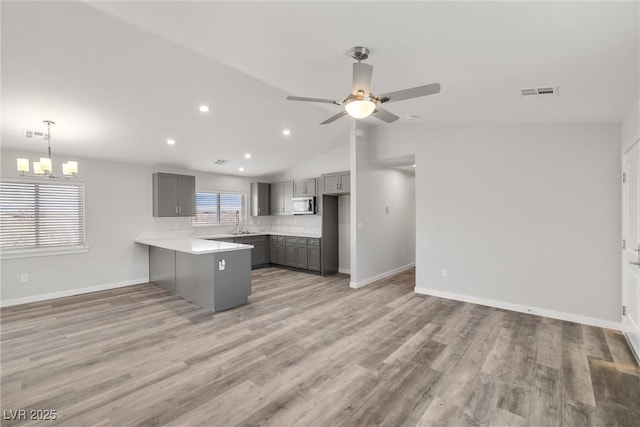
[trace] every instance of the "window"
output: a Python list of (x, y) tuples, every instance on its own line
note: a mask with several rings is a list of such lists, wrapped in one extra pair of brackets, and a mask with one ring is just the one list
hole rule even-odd
[(192, 225), (208, 225), (230, 223), (236, 223), (236, 212), (238, 212), (240, 222), (244, 222), (246, 218), (245, 203), (246, 197), (244, 193), (203, 192), (196, 192), (196, 214), (192, 219)]
[(38, 183), (33, 182), (1, 181), (0, 186), (0, 249), (4, 252), (12, 253), (37, 249), (60, 249), (83, 248), (85, 244), (84, 201), (84, 184), (52, 183), (48, 182)]

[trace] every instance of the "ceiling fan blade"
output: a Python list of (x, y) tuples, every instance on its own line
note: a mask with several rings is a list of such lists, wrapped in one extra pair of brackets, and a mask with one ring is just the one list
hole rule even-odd
[(394, 102), (414, 98), (435, 94), (439, 93), (441, 88), (440, 83), (432, 83), (432, 84), (420, 86), (412, 88), (402, 90), (379, 95), (380, 103), (389, 102)]
[(369, 96), (371, 80), (372, 78), (373, 66), (359, 62), (353, 64), (353, 83), (352, 94), (356, 95), (359, 90), (364, 91), (364, 96)]
[(342, 117), (347, 114), (344, 110), (330, 117), (321, 123), (320, 123), (321, 125), (326, 124), (328, 124)]
[(300, 97), (296, 96), (287, 96), (286, 100), (299, 101), (309, 102), (324, 103), (328, 103), (338, 105), (342, 105), (339, 101), (327, 99), (319, 98)]
[(399, 119), (400, 117), (386, 110), (376, 106), (376, 110), (371, 115), (387, 123), (391, 123)]

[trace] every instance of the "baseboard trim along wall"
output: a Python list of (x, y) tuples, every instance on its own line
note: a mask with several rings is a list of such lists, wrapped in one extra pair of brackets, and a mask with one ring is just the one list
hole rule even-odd
[(445, 292), (416, 286), (414, 290), (417, 294), (434, 296), (454, 300), (513, 311), (578, 323), (620, 331), (623, 328), (621, 322), (616, 322), (574, 314), (516, 304), (500, 301), (487, 299), (454, 293)]
[(119, 282), (103, 284), (95, 286), (73, 289), (62, 291), (31, 296), (0, 301), (0, 307), (5, 307), (36, 302), (88, 293), (112, 289), (140, 284), (149, 282), (149, 277), (144, 277), (146, 278), (135, 279)]
[(340, 268), (339, 268), (338, 272), (340, 273), (347, 274), (351, 274), (351, 270), (350, 269)]
[(377, 281), (414, 267), (416, 263), (411, 263), (388, 271), (358, 282), (350, 282), (350, 288), (357, 289), (361, 288), (367, 285)]

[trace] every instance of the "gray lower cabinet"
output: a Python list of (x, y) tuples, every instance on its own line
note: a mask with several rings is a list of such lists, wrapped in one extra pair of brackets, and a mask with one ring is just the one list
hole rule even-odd
[(307, 255), (307, 269), (313, 271), (321, 271), (320, 244), (320, 239), (312, 238), (308, 238)]
[(149, 281), (163, 288), (171, 293), (176, 294), (175, 266), (175, 251), (173, 250), (150, 246), (149, 249)]
[(294, 237), (286, 236), (286, 265), (302, 269), (307, 269), (308, 265), (307, 242), (307, 237)]
[(214, 240), (243, 244), (252, 245), (254, 246), (251, 252), (251, 265), (252, 269), (263, 267), (269, 264), (270, 260), (268, 256), (269, 249), (268, 248), (268, 236), (264, 235), (259, 236), (246, 236), (231, 238), (220, 238)]
[(284, 236), (270, 236), (269, 260), (271, 264), (282, 265), (286, 265), (286, 245)]
[(267, 242), (268, 236), (252, 236), (248, 237), (235, 237), (235, 243), (246, 244), (254, 246), (251, 252), (251, 262), (252, 268), (262, 267), (268, 264), (269, 260), (267, 254), (268, 250), (267, 246)]
[(208, 254), (192, 254), (158, 247), (149, 246), (149, 271), (150, 281), (170, 292), (209, 310), (218, 311), (224, 311), (247, 303), (251, 291), (250, 252), (245, 249)]

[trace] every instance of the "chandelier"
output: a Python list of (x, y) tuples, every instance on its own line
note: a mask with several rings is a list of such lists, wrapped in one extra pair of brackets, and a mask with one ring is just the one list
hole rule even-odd
[(55, 123), (49, 120), (42, 121), (47, 125), (47, 133), (45, 137), (48, 144), (48, 157), (40, 158), (39, 162), (34, 161), (32, 164), (33, 168), (33, 174), (30, 174), (30, 163), (29, 159), (23, 158), (17, 158), (17, 169), (21, 174), (21, 176), (40, 177), (49, 178), (51, 179), (64, 178), (68, 179), (76, 176), (78, 172), (78, 161), (68, 161), (62, 164), (62, 176), (58, 176), (53, 173), (52, 157), (51, 152), (51, 136), (50, 129)]

